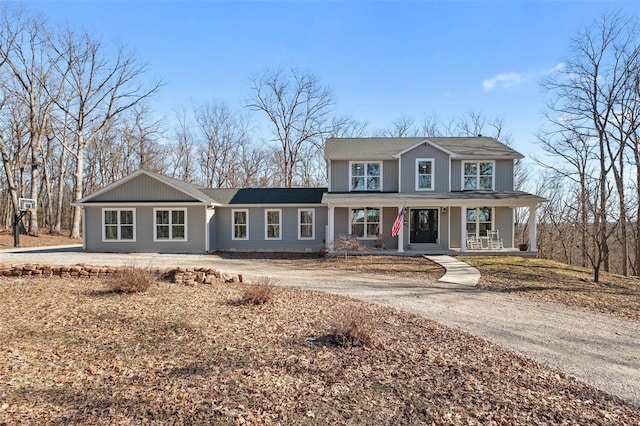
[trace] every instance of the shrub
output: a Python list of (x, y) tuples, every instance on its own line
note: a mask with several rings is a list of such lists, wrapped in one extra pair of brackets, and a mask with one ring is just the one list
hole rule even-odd
[(237, 304), (242, 304), (263, 305), (270, 301), (274, 295), (274, 291), (275, 281), (265, 276), (259, 278), (255, 284), (245, 286), (241, 297), (237, 302)]
[(350, 235), (340, 235), (334, 242), (334, 249), (339, 252), (342, 251), (344, 254), (345, 258), (347, 258), (348, 252), (351, 251), (363, 252), (367, 250), (366, 245), (356, 238)]
[(150, 286), (156, 282), (158, 278), (158, 272), (153, 270), (150, 268), (142, 268), (131, 266), (127, 266), (118, 269), (113, 275), (110, 280), (110, 286), (112, 291), (123, 293), (135, 293), (144, 292), (148, 290)]
[(342, 347), (361, 346), (366, 346), (371, 344), (373, 340), (374, 327), (368, 315), (361, 311), (341, 311), (335, 315), (330, 324), (330, 332), (322, 339), (328, 342)]

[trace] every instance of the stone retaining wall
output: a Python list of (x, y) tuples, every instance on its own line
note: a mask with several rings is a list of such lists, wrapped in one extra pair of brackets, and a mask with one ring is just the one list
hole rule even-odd
[[(43, 278), (53, 277), (68, 278), (104, 278), (109, 277), (118, 272), (119, 269), (126, 269), (131, 267), (123, 267), (99, 266), (82, 264), (72, 265), (14, 264), (4, 264), (0, 263), (0, 276), (9, 277), (20, 277)], [(159, 278), (174, 283), (188, 285), (239, 282), (243, 282), (242, 275), (234, 276), (228, 275), (211, 268), (178, 267), (170, 269), (156, 269), (152, 271), (157, 273)]]

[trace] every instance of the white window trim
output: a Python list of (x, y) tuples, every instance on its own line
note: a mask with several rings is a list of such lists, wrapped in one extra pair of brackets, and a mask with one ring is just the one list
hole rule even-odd
[[(265, 240), (282, 240), (282, 209), (264, 209), (264, 221), (265, 225), (264, 230), (264, 236)], [(269, 237), (268, 234), (268, 212), (278, 212), (278, 237)]]
[[(102, 232), (102, 242), (108, 243), (113, 242), (136, 242), (136, 238), (137, 234), (136, 229), (136, 208), (102, 208), (101, 216)], [(120, 217), (120, 211), (132, 211), (133, 215), (133, 239), (122, 239), (120, 234), (121, 230)], [(105, 220), (105, 211), (117, 211), (117, 218), (118, 222), (117, 225), (117, 229), (118, 239), (106, 239), (106, 234), (105, 229), (106, 225)]]
[[(299, 208), (298, 211), (298, 240), (315, 240), (315, 208)], [(311, 224), (312, 228), (312, 236), (310, 237), (302, 237), (301, 234), (301, 225), (302, 227), (301, 218), (301, 212), (303, 212), (304, 211), (308, 211), (312, 212), (312, 220)]]
[[(153, 242), (188, 242), (187, 208), (167, 208), (159, 207), (153, 209), (153, 236), (154, 234)], [(178, 239), (176, 238), (174, 239), (172, 234), (173, 230), (172, 225), (172, 211), (184, 211), (184, 230), (185, 228), (184, 238)], [(169, 227), (169, 238), (157, 238), (157, 218), (156, 211), (169, 211), (169, 224), (165, 225)]]
[[(481, 222), (477, 219), (479, 218), (478, 210), (486, 207), (466, 207), (465, 212), (465, 217), (466, 215), (466, 211), (471, 209), (476, 210), (476, 221), (472, 222), (465, 220), (465, 223), (475, 223), (476, 225), (476, 231), (475, 236), (479, 238), (479, 224), (482, 223), (488, 223), (486, 222)], [(496, 230), (495, 225), (495, 207), (487, 207), (490, 208), (491, 210), (491, 230)], [(465, 234), (468, 234), (468, 232), (465, 228)]]
[[(232, 240), (242, 241), (249, 240), (249, 209), (232, 209), (231, 214), (231, 236)], [(246, 237), (240, 238), (235, 237), (235, 225), (236, 227), (235, 218), (235, 212), (244, 212), (246, 217), (246, 225), (245, 223), (246, 231)]]
[[(492, 176), (492, 180), (491, 191), (495, 190), (495, 183), (496, 167), (495, 160), (467, 160), (462, 161), (461, 172), (461, 190), (482, 190), (486, 191), (488, 189), (480, 189), (478, 184), (480, 175), (480, 163), (492, 163), (493, 167), (492, 168), (493, 171)], [(465, 168), (465, 164), (477, 164), (476, 185), (476, 189), (464, 189)]]
[[(368, 161), (364, 160), (362, 161), (350, 161), (349, 164), (349, 183), (348, 181), (349, 192), (382, 192), (383, 188), (383, 161)], [(367, 174), (366, 172), (367, 168), (367, 164), (379, 164), (380, 174), (380, 182), (379, 189), (369, 189), (357, 190), (353, 189), (352, 184), (353, 180), (352, 169), (352, 164), (362, 163), (365, 164), (365, 188), (366, 186), (366, 182)]]
[[(434, 191), (435, 183), (434, 185), (435, 165), (435, 158), (416, 158), (415, 166), (415, 191)], [(421, 175), (419, 172), (419, 161), (427, 161), (431, 162), (431, 188), (419, 188), (419, 178)]]
[[(359, 240), (377, 240), (379, 234), (383, 234), (383, 207), (371, 206), (373, 207), (349, 207), (348, 213), (349, 215), (349, 235), (354, 235), (352, 231), (352, 224), (353, 226), (352, 218), (352, 214), (351, 210), (356, 209), (378, 209), (380, 213), (379, 229), (380, 233), (374, 236), (356, 237)], [(367, 216), (365, 213), (364, 229), (365, 235), (367, 228), (367, 222), (366, 220)]]

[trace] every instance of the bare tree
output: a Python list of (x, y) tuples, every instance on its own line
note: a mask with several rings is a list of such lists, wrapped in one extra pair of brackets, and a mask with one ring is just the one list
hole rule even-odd
[(282, 186), (291, 187), (296, 183), (296, 177), (302, 176), (300, 168), (303, 154), (314, 152), (317, 156), (318, 150), (309, 150), (309, 146), (321, 147), (325, 136), (331, 131), (330, 115), (334, 104), (333, 96), (329, 90), (321, 86), (320, 80), (314, 75), (292, 69), (287, 72), (280, 70), (267, 70), (251, 80), (251, 88), (254, 93), (252, 98), (247, 105), (249, 109), (265, 113), (272, 127), (273, 141), (279, 146), (279, 165), (282, 178)]
[[(99, 42), (94, 40), (86, 33), (79, 35), (67, 30), (56, 45), (55, 52), (64, 62), (58, 69), (60, 77), (65, 82), (65, 98), (55, 103), (68, 117), (69, 130), (73, 136), (72, 145), (64, 145), (75, 161), (73, 199), (76, 201), (82, 198), (84, 191), (83, 180), (84, 174), (85, 147), (118, 116), (156, 93), (161, 85), (160, 81), (143, 88), (140, 81), (146, 70), (145, 66), (138, 63), (133, 55), (125, 52), (123, 48), (118, 48), (112, 53)], [(81, 214), (79, 207), (74, 207), (71, 234), (72, 239), (80, 237)]]

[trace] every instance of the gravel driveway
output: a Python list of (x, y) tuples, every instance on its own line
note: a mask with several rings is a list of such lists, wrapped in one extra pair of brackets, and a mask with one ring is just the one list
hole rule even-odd
[(541, 363), (565, 372), (590, 385), (634, 403), (640, 406), (640, 324), (603, 314), (596, 314), (554, 303), (535, 301), (517, 296), (489, 292), (467, 286), (424, 281), (419, 283), (368, 274), (359, 274), (331, 269), (309, 268), (296, 268), (280, 264), (276, 265), (266, 260), (224, 259), (214, 255), (105, 254), (52, 250), (42, 250), (37, 252), (8, 253), (0, 251), (0, 262), (11, 263), (94, 264), (98, 265), (177, 266), (210, 266), (231, 274), (242, 273), (248, 280), (264, 274), (279, 281), (281, 285), (344, 295), (405, 310), (484, 338)]

